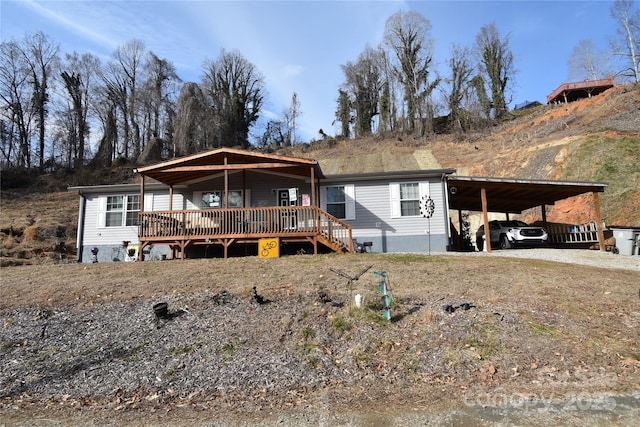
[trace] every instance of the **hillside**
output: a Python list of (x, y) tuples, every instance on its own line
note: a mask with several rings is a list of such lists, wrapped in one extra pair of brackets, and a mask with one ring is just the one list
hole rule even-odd
[[(357, 172), (374, 169), (383, 170), (434, 168), (455, 168), (458, 175), (462, 175), (607, 182), (609, 186), (601, 198), (602, 213), (609, 225), (640, 225), (640, 152), (640, 84), (615, 87), (595, 97), (564, 105), (539, 107), (531, 110), (513, 113), (512, 119), (486, 132), (462, 136), (436, 135), (428, 138), (398, 137), (383, 139), (376, 137), (345, 141), (326, 141), (292, 149), (287, 153), (317, 159), (327, 174)], [(581, 197), (556, 204), (547, 214), (548, 221), (582, 223), (590, 220)]]
[[(378, 136), (345, 141), (328, 139), (281, 150), (278, 154), (318, 159), (326, 174), (349, 173), (376, 170), (455, 168), (459, 175), (465, 175), (608, 182), (609, 186), (600, 198), (602, 213), (608, 225), (640, 226), (640, 92), (640, 84), (615, 87), (595, 97), (564, 105), (539, 107), (528, 111), (514, 112), (510, 120), (484, 132), (464, 135), (431, 135), (427, 139), (402, 135)], [(121, 168), (111, 171), (109, 176), (46, 176), (31, 180), (31, 185), (23, 190), (6, 189), (3, 182), (0, 228), (0, 252), (3, 265), (39, 262), (50, 258), (55, 242), (64, 242), (69, 253), (74, 249), (78, 202), (77, 196), (64, 191), (67, 185), (85, 185), (130, 180), (130, 168)], [(554, 222), (581, 223), (590, 221), (591, 198), (575, 197), (548, 208), (547, 219)], [(524, 214), (524, 220), (540, 220), (539, 210)]]

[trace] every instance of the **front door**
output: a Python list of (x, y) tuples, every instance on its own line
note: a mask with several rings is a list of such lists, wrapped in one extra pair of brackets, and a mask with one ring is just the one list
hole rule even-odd
[[(297, 195), (297, 188), (293, 197), (290, 189), (278, 189), (278, 206), (298, 206)], [(286, 210), (281, 212), (281, 225), (282, 229), (287, 230), (295, 230), (297, 225), (296, 212), (295, 210)]]

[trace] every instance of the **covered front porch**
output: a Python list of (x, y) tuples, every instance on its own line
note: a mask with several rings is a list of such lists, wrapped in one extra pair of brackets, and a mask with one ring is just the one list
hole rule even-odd
[[(318, 200), (320, 169), (316, 161), (271, 155), (224, 148), (138, 169), (141, 178), (138, 238), (140, 255), (143, 259), (145, 250), (151, 245), (169, 245), (172, 258), (185, 258), (188, 251), (204, 246), (222, 248), (221, 255), (228, 258), (232, 245), (257, 245), (261, 239), (277, 238), (280, 243), (306, 244), (316, 254), (321, 247), (338, 253), (353, 252), (352, 230), (349, 225), (319, 208)], [(145, 181), (151, 179), (168, 185), (168, 209), (158, 209), (154, 206), (145, 207)], [(174, 199), (183, 201), (178, 209), (174, 209)], [(183, 199), (174, 197), (174, 193), (180, 193)]]
[(314, 206), (293, 206), (291, 207), (279, 207), (220, 209), (207, 211), (192, 210), (141, 212), (139, 230), (140, 254), (145, 246), (153, 244), (165, 244), (170, 246), (173, 258), (185, 257), (185, 249), (191, 245), (221, 245), (225, 259), (229, 253), (229, 247), (234, 244), (256, 244), (263, 238), (277, 238), (282, 242), (309, 243), (313, 248), (313, 254), (317, 253), (319, 244), (333, 251), (341, 253), (353, 252), (352, 234), (351, 227), (345, 223)]

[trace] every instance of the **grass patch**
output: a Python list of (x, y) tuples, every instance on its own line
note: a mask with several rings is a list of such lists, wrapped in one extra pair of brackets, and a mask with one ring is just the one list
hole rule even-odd
[(560, 331), (556, 328), (550, 325), (538, 322), (532, 321), (527, 322), (527, 326), (530, 331), (535, 334), (549, 335), (557, 337), (561, 335)]
[(237, 349), (236, 345), (235, 344), (231, 342), (226, 342), (222, 347), (221, 351), (224, 356), (228, 357), (232, 357), (236, 351)]
[(198, 346), (192, 345), (184, 345), (186, 346), (181, 346), (173, 349), (171, 352), (172, 355), (187, 355), (195, 353), (198, 349)]
[(310, 352), (318, 346), (313, 341), (317, 334), (315, 330), (311, 327), (308, 326), (303, 328), (300, 332), (302, 336), (302, 340), (300, 344), (300, 351), (304, 354)]
[(415, 254), (389, 254), (384, 258), (390, 262), (402, 264), (419, 263), (446, 263), (450, 262), (450, 259), (444, 258), (446, 257)]
[(336, 317), (332, 319), (330, 323), (330, 327), (341, 333), (345, 333), (353, 329), (353, 324), (350, 320), (345, 317), (341, 316), (336, 316)]

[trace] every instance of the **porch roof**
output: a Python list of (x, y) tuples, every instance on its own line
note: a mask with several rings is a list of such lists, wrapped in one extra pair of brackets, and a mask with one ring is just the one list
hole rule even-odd
[(281, 156), (228, 148), (222, 148), (148, 166), (138, 168), (137, 171), (140, 175), (148, 177), (171, 186), (179, 184), (184, 184), (227, 171), (250, 170), (259, 170), (282, 173), (306, 178), (311, 176), (311, 168), (313, 168), (316, 179), (324, 177), (316, 160)]

